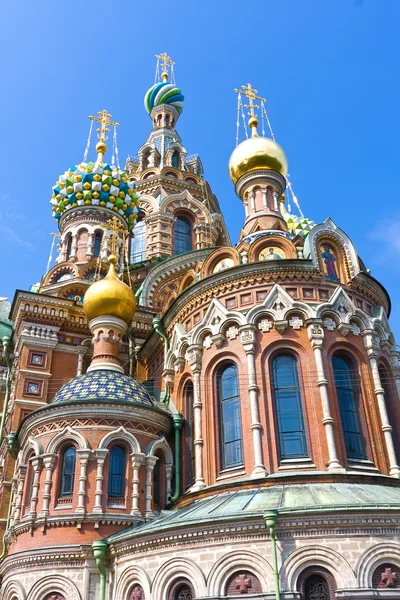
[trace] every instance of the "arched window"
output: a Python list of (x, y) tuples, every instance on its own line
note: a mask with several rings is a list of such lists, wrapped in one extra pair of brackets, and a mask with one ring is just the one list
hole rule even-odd
[(192, 251), (192, 235), (191, 226), (188, 220), (182, 217), (178, 217), (175, 222), (174, 227), (174, 254), (177, 255)]
[(285, 354), (279, 356), (273, 360), (272, 370), (273, 372), (273, 383), (277, 422), (280, 452), (280, 459), (292, 459), (306, 457), (308, 456), (305, 430), (303, 414), (301, 393), (299, 381), (297, 361), (294, 357)]
[(320, 575), (310, 575), (306, 580), (304, 586), (304, 596), (305, 600), (329, 600), (330, 597), (328, 584), (324, 577)]
[(51, 593), (46, 595), (44, 599), (45, 600), (66, 600), (65, 596), (57, 592), (51, 592)]
[(359, 408), (359, 395), (358, 384), (354, 365), (347, 356), (335, 355), (332, 360), (336, 389), (339, 405), (347, 455), (349, 459), (361, 460), (367, 458), (365, 447), (364, 438), (361, 426)]
[(178, 151), (174, 151), (172, 155), (171, 164), (172, 167), (179, 169), (180, 163), (180, 158), (179, 153)]
[(133, 228), (132, 232), (131, 243), (131, 248), (130, 263), (136, 263), (145, 260), (146, 256), (146, 228), (144, 219), (142, 215), (138, 220)]
[(145, 169), (149, 167), (150, 165), (150, 150), (145, 150), (147, 151), (143, 152), (142, 159), (142, 163), (143, 167), (141, 168)]
[(191, 583), (186, 579), (181, 579), (175, 582), (171, 587), (168, 594), (168, 600), (193, 600), (194, 596), (194, 592)]
[(25, 509), (28, 510), (30, 509), (31, 502), (33, 490), (34, 475), (34, 471), (33, 466), (31, 460), (33, 456), (33, 454), (32, 454), (27, 461), (28, 465), (26, 480), (26, 488), (25, 505)]
[(72, 234), (70, 233), (67, 234), (66, 247), (66, 260), (70, 260), (69, 259), (71, 253), (72, 243)]
[(194, 460), (195, 460), (194, 443), (194, 415), (193, 404), (194, 400), (193, 391), (193, 385), (192, 381), (188, 381), (185, 385), (183, 393), (185, 408), (186, 421), (185, 442), (185, 455), (187, 458), (187, 485), (190, 485), (193, 481), (195, 477)]
[(231, 364), (219, 371), (218, 378), (218, 393), (220, 416), (221, 438), (221, 448), (222, 468), (226, 468), (242, 464), (243, 460), (242, 437), (240, 403), (240, 399), (239, 395), (237, 369), (235, 365)]
[(96, 232), (94, 239), (93, 252), (93, 256), (98, 257), (100, 254), (101, 248), (102, 236), (101, 232)]
[(60, 497), (72, 496), (74, 489), (75, 470), (76, 462), (76, 451), (75, 447), (71, 446), (64, 450), (62, 458), (61, 484), (60, 489)]
[(139, 584), (135, 584), (131, 590), (129, 596), (129, 600), (145, 600), (145, 597), (143, 588)]
[(110, 452), (109, 470), (108, 491), (108, 496), (114, 498), (124, 498), (125, 494), (125, 481), (126, 459), (126, 454), (124, 449), (118, 446), (113, 446)]

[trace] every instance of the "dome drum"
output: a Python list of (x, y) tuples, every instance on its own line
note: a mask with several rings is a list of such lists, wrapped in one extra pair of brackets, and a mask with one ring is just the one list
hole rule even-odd
[(265, 169), (259, 169), (243, 174), (237, 181), (235, 185), (235, 190), (238, 196), (242, 198), (249, 185), (253, 186), (259, 184), (268, 184), (276, 188), (280, 196), (283, 194), (286, 188), (286, 178), (278, 172)]

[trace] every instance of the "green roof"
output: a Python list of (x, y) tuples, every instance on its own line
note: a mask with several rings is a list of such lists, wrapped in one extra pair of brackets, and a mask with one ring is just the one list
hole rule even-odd
[(149, 523), (135, 525), (111, 536), (107, 539), (108, 543), (119, 543), (133, 538), (169, 530), (176, 530), (182, 527), (203, 523), (209, 523), (230, 520), (241, 520), (245, 518), (262, 518), (265, 513), (275, 511), (281, 514), (299, 514), (307, 512), (319, 512), (388, 509), (400, 511), (400, 486), (391, 486), (357, 483), (313, 483), (310, 484), (276, 485), (268, 487), (260, 487), (238, 491), (229, 491), (195, 501), (181, 508), (162, 512), (156, 519)]

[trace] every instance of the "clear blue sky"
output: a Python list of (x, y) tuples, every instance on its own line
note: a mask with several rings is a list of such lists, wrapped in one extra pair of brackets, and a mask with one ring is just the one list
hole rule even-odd
[(151, 125), (143, 106), (143, 95), (154, 80), (155, 54), (166, 50), (176, 62), (176, 79), (187, 100), (178, 128), (189, 153), (200, 153), (208, 180), (218, 197), (234, 243), (243, 222), (243, 210), (227, 174), (227, 162), (235, 144), (236, 97), (232, 89), (250, 81), (268, 100), (268, 108), (277, 139), (287, 152), (294, 189), (307, 216), (318, 222), (329, 216), (350, 235), (370, 272), (386, 286), (393, 301), (392, 326), (400, 341), (400, 217), (398, 179), (400, 128), (399, 124), (400, 0), (262, 0), (252, 3), (235, 0), (176, 0), (172, 2), (124, 0), (88, 2), (73, 0), (2, 0), (1, 71), (1, 162), (3, 170), (3, 187), (0, 197), (0, 249), (3, 262), (0, 294), (12, 298), (15, 288), (26, 289), (40, 278), (45, 269), (55, 224), (48, 201), (53, 183), (66, 168), (82, 159), (88, 131), (88, 115), (105, 108), (119, 121), (119, 145), (121, 162), (144, 142)]

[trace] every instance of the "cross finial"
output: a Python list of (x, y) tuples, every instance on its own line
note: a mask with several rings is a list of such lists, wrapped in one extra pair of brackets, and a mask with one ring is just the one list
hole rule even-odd
[(116, 254), (117, 250), (117, 245), (120, 240), (120, 234), (124, 237), (128, 234), (128, 230), (124, 227), (115, 215), (113, 218), (107, 221), (107, 224), (103, 225), (104, 229), (111, 231), (111, 234), (109, 238), (111, 254)]
[(261, 107), (253, 101), (258, 100), (261, 102), (265, 102), (266, 99), (262, 97), (257, 95), (257, 90), (253, 88), (250, 83), (241, 86), (241, 89), (235, 89), (234, 91), (239, 94), (244, 94), (249, 100), (249, 104), (244, 105), (244, 107), (249, 109), (249, 117), (250, 115), (249, 125), (252, 129), (252, 133), (253, 137), (257, 135), (257, 130), (258, 120), (256, 116), (255, 110)]
[(164, 52), (164, 53), (157, 55), (156, 56), (157, 59), (161, 61), (162, 73), (161, 77), (164, 82), (168, 81), (169, 71), (171, 68), (175, 63), (168, 54)]
[(100, 142), (104, 142), (108, 138), (107, 134), (109, 131), (108, 125), (120, 126), (118, 125), (120, 124), (111, 120), (111, 115), (105, 110), (98, 112), (98, 116), (89, 116), (88, 118), (92, 120), (100, 123), (100, 126), (97, 131), (98, 138)]

